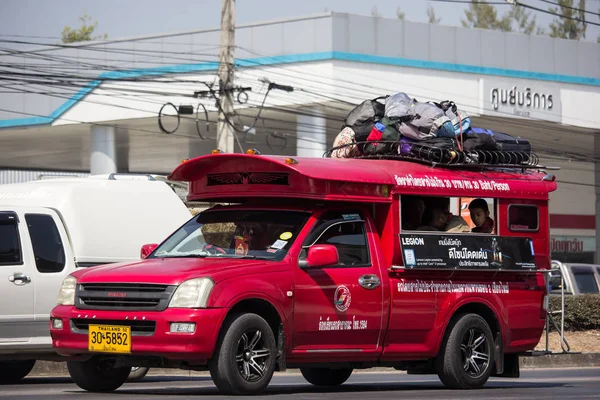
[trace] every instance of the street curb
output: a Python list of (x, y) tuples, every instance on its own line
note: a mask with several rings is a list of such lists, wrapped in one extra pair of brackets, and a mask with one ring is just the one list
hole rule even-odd
[[(579, 367), (600, 367), (600, 353), (553, 353), (553, 354), (534, 356), (526, 356), (520, 357), (520, 365), (522, 369), (568, 368)], [(65, 362), (60, 362), (38, 361), (28, 377), (60, 377), (69, 376)], [(150, 368), (148, 376), (187, 376), (191, 377), (196, 376), (209, 376), (208, 372), (189, 371), (177, 369)], [(378, 367), (362, 370), (355, 370), (359, 373), (378, 372), (392, 372), (401, 373), (392, 368)], [(276, 375), (285, 375), (299, 373), (298, 369), (289, 369)]]

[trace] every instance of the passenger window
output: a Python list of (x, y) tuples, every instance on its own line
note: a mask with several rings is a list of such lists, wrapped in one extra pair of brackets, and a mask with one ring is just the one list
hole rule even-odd
[(510, 231), (519, 232), (530, 232), (539, 230), (539, 211), (537, 206), (524, 204), (518, 205), (512, 204), (508, 206), (508, 227)]
[(51, 216), (42, 214), (27, 214), (25, 217), (30, 234), (33, 250), (38, 271), (42, 273), (53, 273), (63, 271), (65, 264), (65, 254), (62, 241), (54, 220)]
[(18, 265), (22, 264), (22, 255), (17, 224), (16, 217), (13, 213), (0, 213), (0, 265)]
[(339, 255), (340, 267), (355, 267), (370, 266), (371, 264), (365, 225), (360, 212), (330, 212), (321, 216), (304, 242), (300, 258), (305, 258), (306, 254), (307, 248), (315, 244), (330, 244), (336, 246)]
[(424, 231), (454, 233), (483, 233), (492, 234), (496, 232), (495, 211), (495, 199), (490, 198), (443, 197), (402, 195), (401, 200), (401, 218), (403, 231)]

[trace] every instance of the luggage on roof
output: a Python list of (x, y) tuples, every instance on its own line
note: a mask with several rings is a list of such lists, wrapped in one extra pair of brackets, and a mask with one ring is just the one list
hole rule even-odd
[[(383, 96), (362, 102), (348, 113), (341, 131), (336, 138), (333, 148), (326, 152), (325, 156), (343, 158), (393, 158), (406, 159), (434, 164), (461, 165), (481, 165), (527, 167), (536, 166), (539, 160), (531, 150), (531, 146), (527, 140), (514, 137), (508, 134), (477, 127), (472, 127), (470, 117), (452, 101), (446, 100), (439, 102), (420, 102), (403, 92), (388, 96)], [(385, 104), (381, 103), (380, 99), (385, 99)]]

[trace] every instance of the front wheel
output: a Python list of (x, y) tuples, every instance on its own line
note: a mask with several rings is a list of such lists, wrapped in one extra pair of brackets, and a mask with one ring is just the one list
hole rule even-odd
[(441, 381), (447, 387), (455, 389), (473, 389), (482, 387), (490, 377), (494, 363), (494, 342), (492, 333), (486, 321), (480, 316), (476, 314), (466, 314), (459, 318), (451, 329), (450, 333), (441, 348), (435, 363), (436, 370)]
[(113, 363), (109, 360), (94, 357), (86, 361), (67, 361), (67, 367), (70, 375), (74, 382), (82, 389), (92, 392), (110, 392), (115, 390), (124, 384), (128, 378), (131, 371), (131, 367), (113, 367)]
[(304, 378), (310, 383), (316, 386), (337, 386), (343, 384), (349, 378), (353, 371), (351, 368), (333, 369), (323, 368), (300, 368), (300, 371)]
[(268, 386), (275, 369), (277, 351), (275, 338), (273, 332), (267, 322), (257, 314), (248, 313), (231, 316), (227, 319), (216, 347), (214, 357), (209, 363), (210, 374), (217, 388), (224, 394), (257, 394), (261, 392)]

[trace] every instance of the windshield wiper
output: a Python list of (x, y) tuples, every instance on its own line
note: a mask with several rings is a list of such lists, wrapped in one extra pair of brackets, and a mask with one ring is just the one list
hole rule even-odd
[(241, 256), (234, 256), (236, 255), (227, 258), (240, 259), (249, 259), (268, 260), (273, 260), (273, 258), (264, 256), (249, 255)]
[(202, 254), (189, 254), (187, 255), (172, 255), (158, 256), (155, 257), (159, 258), (203, 258), (211, 256), (212, 255)]

